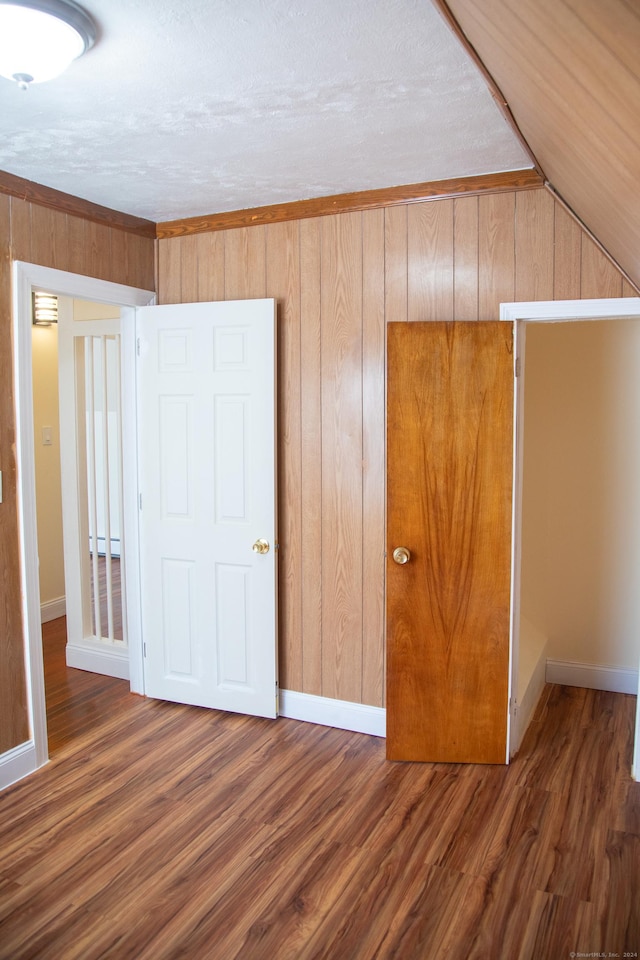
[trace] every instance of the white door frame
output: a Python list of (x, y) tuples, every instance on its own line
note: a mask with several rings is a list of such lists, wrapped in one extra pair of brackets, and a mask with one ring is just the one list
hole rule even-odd
[[(538, 322), (548, 322), (623, 319), (640, 319), (640, 298), (628, 298), (543, 301), (501, 303), (500, 308), (500, 320), (513, 323), (517, 329), (517, 321)], [(521, 552), (520, 534), (522, 498), (522, 472), (517, 459), (521, 454), (522, 445), (517, 434), (522, 424), (522, 395), (521, 378), (516, 378), (514, 401), (515, 446), (514, 453), (513, 541), (512, 545), (513, 561), (510, 687), (509, 696), (513, 696), (515, 681), (514, 670), (517, 670), (518, 642), (518, 625), (516, 616), (519, 599), (519, 576)], [(636, 780), (640, 780), (640, 708), (637, 706), (633, 761), (631, 775)], [(640, 676), (638, 702), (640, 703)]]
[[(31, 293), (33, 288), (43, 288), (50, 292), (78, 299), (115, 305), (121, 307), (123, 355), (122, 379), (125, 409), (135, 410), (136, 380), (135, 348), (136, 338), (135, 308), (155, 303), (154, 292), (15, 260), (13, 264), (13, 329), (15, 397), (17, 428), (18, 521), (19, 525), (23, 628), (30, 732), (31, 740), (23, 758), (24, 775), (47, 763), (48, 753), (38, 567), (33, 412)], [(130, 680), (132, 692), (143, 692), (143, 667), (140, 616), (137, 544), (137, 473), (136, 458), (137, 442), (135, 417), (127, 417), (123, 424), (123, 450), (130, 469), (125, 476), (124, 528), (127, 533), (129, 560), (127, 564), (127, 610), (129, 630)]]

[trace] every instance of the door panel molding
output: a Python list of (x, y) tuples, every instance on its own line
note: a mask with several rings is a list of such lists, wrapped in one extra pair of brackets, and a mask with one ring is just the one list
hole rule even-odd
[(151, 697), (267, 717), (277, 716), (277, 628), (276, 311), (274, 299), (162, 305), (138, 311), (139, 354), (138, 385), (141, 592), (145, 655), (145, 694)]

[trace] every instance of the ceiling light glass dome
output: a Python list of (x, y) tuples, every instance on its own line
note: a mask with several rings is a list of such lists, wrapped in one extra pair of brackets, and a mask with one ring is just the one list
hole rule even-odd
[(17, 82), (23, 87), (57, 77), (76, 59), (92, 46), (96, 37), (95, 25), (83, 9), (69, 0), (14, 0), (7, 2), (0, 0), (0, 75)]

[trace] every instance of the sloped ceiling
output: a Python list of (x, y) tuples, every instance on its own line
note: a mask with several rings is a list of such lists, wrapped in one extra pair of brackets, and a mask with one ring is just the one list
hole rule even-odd
[(446, 0), (451, 14), (495, 81), (547, 180), (638, 286), (640, 282), (640, 5), (632, 0)]
[(23, 91), (0, 77), (0, 170), (130, 214), (161, 221), (357, 191), (528, 168), (532, 162), (494, 102), (479, 71), (430, 0), (134, 0), (80, 0), (99, 27), (99, 42), (61, 77)]

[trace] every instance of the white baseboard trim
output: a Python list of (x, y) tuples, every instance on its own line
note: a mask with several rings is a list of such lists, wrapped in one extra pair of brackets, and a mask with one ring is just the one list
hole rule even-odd
[[(120, 558), (121, 554), (121, 543), (120, 539), (111, 539), (111, 548), (110, 553), (113, 558)], [(103, 536), (97, 536), (97, 552), (99, 556), (106, 556), (106, 538)]]
[(0, 790), (4, 789), (35, 771), (39, 767), (36, 758), (36, 751), (34, 742), (30, 740), (0, 755)]
[(638, 695), (638, 671), (627, 668), (618, 668), (610, 666), (548, 659), (546, 667), (546, 682), (635, 695)]
[(284, 717), (372, 735), (384, 738), (386, 734), (386, 710), (382, 708), (291, 691), (282, 689), (280, 693), (279, 704), (279, 715)]
[(41, 623), (45, 623), (64, 616), (66, 615), (66, 601), (64, 596), (42, 603), (40, 608), (41, 612)]
[(66, 643), (66, 660), (67, 666), (121, 679), (129, 680), (129, 651), (125, 648), (115, 648), (108, 645), (89, 641), (83, 645)]

